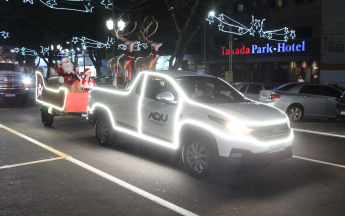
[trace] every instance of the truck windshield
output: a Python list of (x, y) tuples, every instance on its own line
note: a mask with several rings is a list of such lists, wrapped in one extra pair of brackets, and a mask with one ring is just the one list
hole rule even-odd
[(242, 102), (246, 101), (242, 95), (240, 94), (233, 88), (225, 82), (219, 79), (213, 77), (193, 76), (189, 76), (185, 77), (180, 77), (176, 78), (177, 83), (178, 83), (190, 99), (198, 102), (205, 103), (229, 103)]
[(19, 71), (15, 65), (7, 63), (0, 63), (0, 71), (14, 71), (18, 72)]

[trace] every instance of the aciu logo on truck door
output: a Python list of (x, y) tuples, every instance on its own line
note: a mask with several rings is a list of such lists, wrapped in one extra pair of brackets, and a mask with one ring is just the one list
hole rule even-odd
[(152, 124), (156, 124), (157, 125), (162, 126), (166, 125), (167, 120), (168, 122), (168, 116), (169, 118), (168, 114), (165, 114), (161, 112), (151, 112), (148, 118), (148, 119)]

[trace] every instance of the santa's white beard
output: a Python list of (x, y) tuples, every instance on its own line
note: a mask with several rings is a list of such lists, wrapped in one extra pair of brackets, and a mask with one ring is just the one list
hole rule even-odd
[(72, 63), (63, 63), (62, 66), (63, 71), (64, 69), (64, 73), (73, 74), (74, 74), (74, 70), (73, 69), (74, 67)]

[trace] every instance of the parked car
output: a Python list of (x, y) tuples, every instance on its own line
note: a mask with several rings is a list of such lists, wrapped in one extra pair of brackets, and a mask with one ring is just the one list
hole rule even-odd
[(343, 92), (343, 94), (339, 97), (335, 100), (337, 100), (336, 111), (336, 116), (337, 118), (342, 120), (344, 125), (345, 125), (345, 92)]
[(273, 106), (282, 110), (288, 115), (291, 121), (297, 121), (301, 120), (304, 116), (315, 117), (320, 117), (335, 118), (336, 116), (335, 110), (337, 102), (336, 98), (341, 96), (342, 91), (334, 87), (326, 85), (309, 83), (288, 83), (270, 90), (264, 90), (260, 91), (259, 101), (266, 104)]
[(254, 163), (267, 163), (292, 157), (291, 149), (293, 141), (293, 132), (290, 127), (290, 122), (286, 114), (277, 109), (247, 99), (230, 85), (221, 79), (205, 74), (198, 74), (186, 71), (163, 71), (163, 72), (143, 71), (132, 81), (128, 88), (119, 90), (115, 89), (107, 89), (96, 86), (90, 94), (87, 117), (87, 121), (94, 126), (97, 140), (102, 146), (108, 146), (116, 142), (117, 136), (120, 132), (162, 146), (181, 152), (182, 159), (186, 169), (192, 176), (203, 177), (211, 173), (213, 169), (221, 168), (218, 162), (227, 161)]
[(10, 101), (14, 101), (28, 105), (29, 99), (30, 87), (32, 84), (30, 78), (24, 73), (19, 71), (15, 64), (9, 63), (2, 63), (1, 61), (0, 66), (0, 99), (3, 100)]
[(266, 90), (273, 89), (274, 87), (274, 86), (266, 84), (259, 83), (245, 82), (241, 82), (237, 83), (233, 83), (232, 86), (234, 87), (243, 94), (246, 98), (251, 99), (257, 101), (259, 101), (259, 94), (260, 90)]

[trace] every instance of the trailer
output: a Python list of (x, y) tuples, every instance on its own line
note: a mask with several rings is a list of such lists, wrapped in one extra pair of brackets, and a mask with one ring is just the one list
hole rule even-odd
[[(54, 117), (57, 116), (65, 117), (74, 115), (81, 116), (86, 115), (89, 98), (89, 92), (92, 90), (87, 90), (71, 91), (69, 87), (61, 83), (57, 83), (51, 84), (48, 79), (44, 78), (43, 74), (37, 71), (35, 72), (36, 78), (36, 102), (42, 107), (40, 108), (42, 123), (46, 126), (51, 126), (54, 121)], [(58, 80), (60, 77), (53, 77), (49, 79), (54, 79)]]

